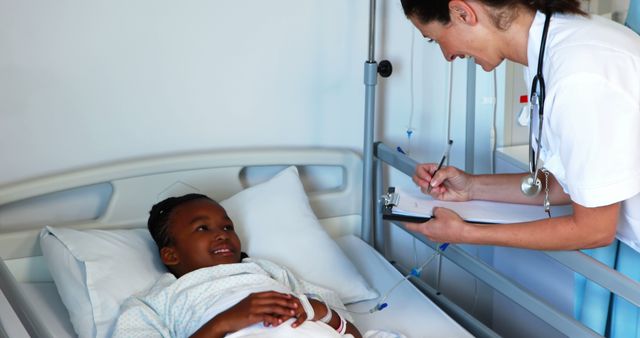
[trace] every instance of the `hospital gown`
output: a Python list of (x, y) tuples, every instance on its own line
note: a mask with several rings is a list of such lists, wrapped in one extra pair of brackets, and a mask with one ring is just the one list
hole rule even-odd
[[(196, 270), (177, 279), (170, 273), (164, 274), (148, 291), (130, 298), (121, 306), (121, 313), (114, 330), (114, 337), (189, 337), (212, 318), (234, 305), (252, 293), (272, 290), (302, 297), (306, 294), (312, 294), (319, 297), (335, 309), (345, 309), (337, 294), (332, 291), (297, 278), (288, 270), (268, 261), (247, 258), (241, 263), (220, 265)], [(297, 328), (290, 328), (293, 318), (277, 327), (265, 327), (259, 323), (238, 331), (227, 337), (247, 337), (252, 336), (271, 337), (343, 337), (325, 323), (307, 321)], [(338, 310), (346, 318), (350, 318), (347, 314)]]

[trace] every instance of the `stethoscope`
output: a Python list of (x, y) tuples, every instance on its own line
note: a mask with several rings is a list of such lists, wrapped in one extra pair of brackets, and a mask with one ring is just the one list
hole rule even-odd
[[(543, 58), (551, 14), (545, 14), (545, 19), (539, 53), (537, 72), (533, 79), (530, 96), (529, 138), (529, 175), (525, 176), (521, 181), (521, 190), (523, 194), (530, 197), (534, 197), (540, 193), (542, 186), (540, 179), (538, 178), (541, 141), (545, 95), (545, 84), (542, 72), (543, 66)], [(537, 145), (535, 153), (532, 145), (533, 131), (533, 117), (535, 113), (539, 116), (538, 127), (538, 134)], [(537, 90), (538, 84), (540, 88), (539, 95)]]

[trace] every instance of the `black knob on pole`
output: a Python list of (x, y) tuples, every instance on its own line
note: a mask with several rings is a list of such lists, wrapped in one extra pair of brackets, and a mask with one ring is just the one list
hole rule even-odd
[(389, 77), (392, 73), (393, 69), (391, 62), (387, 60), (381, 60), (379, 64), (377, 70), (380, 75), (381, 76), (385, 78)]

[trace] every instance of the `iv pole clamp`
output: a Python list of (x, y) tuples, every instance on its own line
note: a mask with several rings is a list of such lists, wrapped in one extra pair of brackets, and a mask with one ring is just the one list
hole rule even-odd
[(374, 202), (372, 189), (374, 184), (373, 177), (373, 143), (375, 108), (375, 90), (377, 83), (377, 75), (379, 74), (385, 78), (391, 75), (392, 71), (392, 66), (390, 62), (386, 60), (381, 61), (379, 66), (374, 58), (375, 46), (376, 0), (370, 0), (368, 58), (364, 64), (365, 103), (364, 112), (365, 121), (364, 130), (363, 159), (364, 164), (363, 169), (363, 194), (362, 199), (361, 230), (362, 238), (367, 242), (372, 243), (373, 237), (372, 231), (373, 209)]
[(393, 69), (391, 62), (387, 60), (381, 60), (379, 64), (378, 65), (377, 70), (378, 74), (384, 78), (391, 76)]

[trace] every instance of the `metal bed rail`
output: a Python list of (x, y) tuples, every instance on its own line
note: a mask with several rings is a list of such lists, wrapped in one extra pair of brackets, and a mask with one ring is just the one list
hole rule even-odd
[[(594, 337), (599, 337), (598, 334), (575, 319), (559, 311), (549, 304), (519, 286), (480, 260), (468, 254), (457, 246), (452, 245), (442, 254), (454, 263), (508, 298), (514, 301), (527, 310), (559, 331), (569, 336)], [(593, 281), (637, 306), (640, 306), (640, 283), (639, 283), (599, 262), (591, 257), (579, 251), (542, 251), (547, 255), (576, 272)], [(410, 176), (414, 173), (418, 163), (409, 157), (394, 150), (379, 141), (374, 147), (374, 153), (376, 161), (385, 163)], [(376, 219), (374, 234), (376, 249), (384, 248), (384, 238), (380, 235), (383, 231), (381, 216)], [(422, 235), (406, 231), (425, 244), (435, 249), (436, 244)], [(377, 193), (382, 192), (381, 181), (379, 178), (375, 184)], [(378, 172), (377, 178), (381, 177), (381, 165), (377, 163), (376, 168)], [(442, 304), (445, 309), (453, 312), (464, 311), (460, 309), (446, 309), (446, 304)], [(378, 210), (382, 210), (378, 203)]]
[[(53, 338), (40, 318), (36, 315), (32, 305), (27, 299), (22, 291), (19, 287), (17, 282), (2, 258), (0, 256), (0, 287), (12, 308), (20, 320), (30, 337)], [(0, 323), (0, 337), (7, 334)]]

